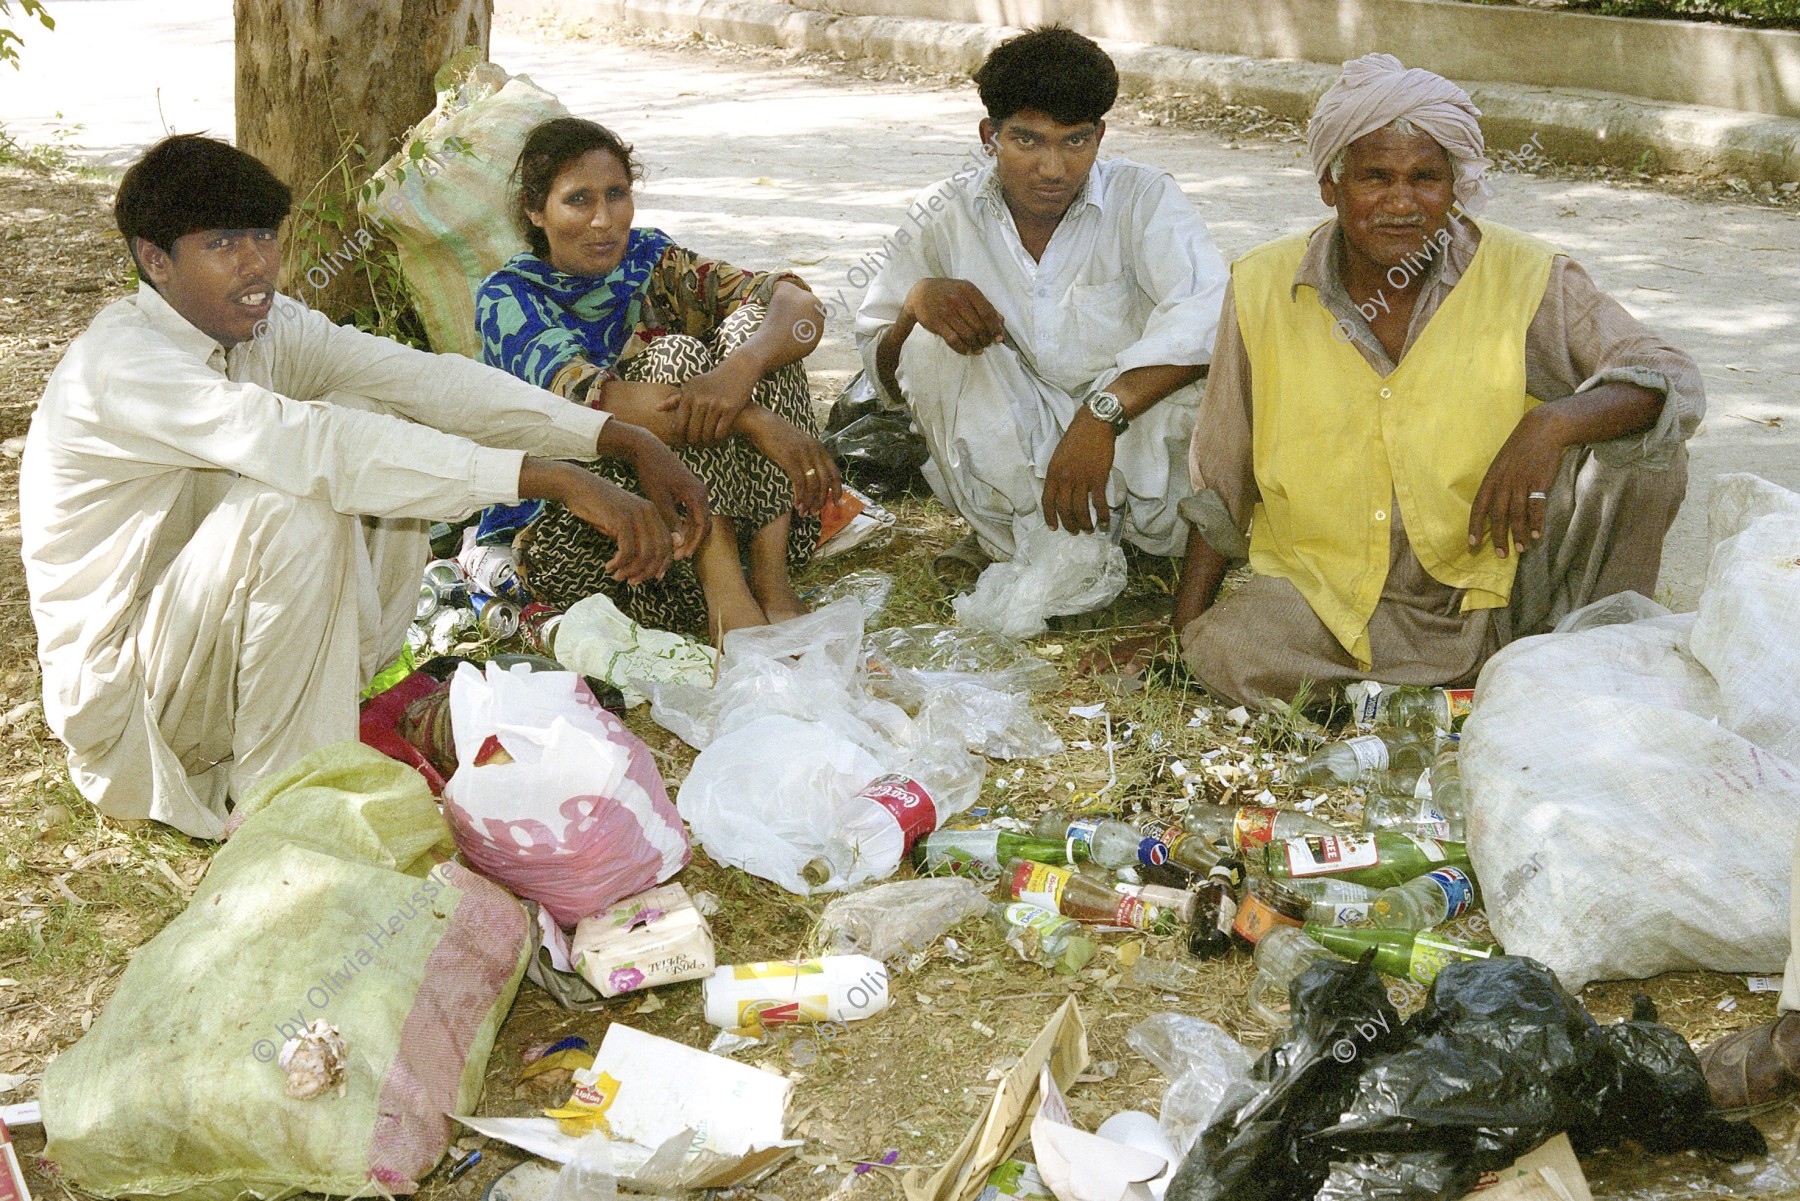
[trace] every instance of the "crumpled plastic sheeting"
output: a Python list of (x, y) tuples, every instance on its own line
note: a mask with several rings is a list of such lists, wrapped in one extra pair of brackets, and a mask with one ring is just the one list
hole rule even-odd
[(1035, 636), (1047, 629), (1047, 617), (1091, 612), (1112, 602), (1124, 589), (1128, 575), (1124, 551), (1103, 534), (1071, 534), (1034, 524), (1018, 538), (1015, 556), (1010, 561), (994, 563), (983, 571), (972, 592), (956, 598), (952, 604), (959, 620), (966, 625), (1014, 639)]

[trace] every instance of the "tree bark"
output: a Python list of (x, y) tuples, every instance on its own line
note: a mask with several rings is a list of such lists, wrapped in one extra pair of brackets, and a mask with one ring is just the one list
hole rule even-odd
[[(471, 45), (487, 56), (494, 0), (235, 0), (236, 145), (259, 158), (295, 192), (296, 201), (339, 196), (353, 210), (354, 189), (401, 146), (408, 130), (430, 112), (435, 100), (433, 74), (458, 51)], [(284, 252), (282, 290), (336, 317), (369, 300), (363, 272), (337, 271), (322, 290), (303, 285), (309, 266), (355, 232), (358, 222), (351, 215), (348, 230), (325, 229), (326, 248), (289, 236)]]

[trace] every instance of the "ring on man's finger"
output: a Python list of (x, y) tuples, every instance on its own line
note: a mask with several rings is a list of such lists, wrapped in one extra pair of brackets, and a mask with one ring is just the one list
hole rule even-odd
[(1547, 501), (1548, 498), (1546, 493), (1541, 491), (1530, 491), (1527, 496), (1527, 500)]

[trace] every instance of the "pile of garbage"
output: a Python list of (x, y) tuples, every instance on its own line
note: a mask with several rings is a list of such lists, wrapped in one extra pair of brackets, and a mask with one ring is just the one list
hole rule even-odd
[[(1065, 1099), (1087, 1055), (1079, 1011), (1068, 1002), (996, 1091), (990, 1113), (923, 1192), (934, 1201), (1242, 1197), (1451, 1197), (1566, 1130), (1578, 1152), (1631, 1135), (1648, 1146), (1748, 1153), (1757, 1136), (1712, 1122), (1692, 1051), (1652, 1018), (1601, 1029), (1538, 963), (1506, 956), (1481, 918), (1484, 895), (1463, 834), (1472, 811), (1460, 768), (1470, 691), (1354, 684), (1343, 695), (1355, 728), (1278, 767), (1294, 789), (1357, 790), (1361, 829), (1269, 803), (1210, 805), (1179, 760), (1166, 765), (1188, 794), (1173, 816), (1126, 816), (1107, 786), (1025, 819), (986, 805), (989, 761), (1046, 760), (1065, 746), (1032, 705), (1059, 675), (1014, 639), (961, 625), (874, 628), (893, 582), (862, 572), (837, 582), (808, 616), (729, 634), (722, 653), (628, 621), (602, 597), (528, 623), (538, 656), (432, 660), (367, 704), (363, 747), (329, 748), (248, 799), (196, 902), (135, 958), (103, 1018), (45, 1077), (49, 1157), (90, 1192), (180, 1195), (219, 1187), (407, 1191), (444, 1159), (463, 1127), (542, 1156), (555, 1187), (672, 1191), (753, 1183), (801, 1145), (785, 1129), (791, 1078), (729, 1059), (733, 1052), (805, 1027), (813, 1049), (891, 1007), (893, 980), (966, 922), (985, 921), (1017, 959), (1064, 977), (1082, 972), (1109, 935), (1134, 941), (1125, 981), (1173, 1000), (1200, 992), (1208, 959), (1250, 954), (1257, 971), (1244, 1003), (1278, 1038), (1259, 1059), (1213, 1024), (1171, 1012), (1140, 1021), (1127, 1040), (1171, 1081), (1158, 1117), (1127, 1111), (1090, 1134), (1073, 1123)], [(576, 1038), (532, 1050), (526, 1073), (567, 1081), (556, 1103), (529, 1117), (474, 1114), (493, 1036), (525, 977), (571, 1011), (696, 982), (713, 1054), (611, 1022), (596, 1047)], [(803, 957), (721, 964), (709, 920), (720, 901), (677, 882), (693, 838), (710, 857), (802, 896), (831, 895)], [(431, 566), (421, 596), (421, 649), (465, 650), (471, 622), (505, 621), (514, 576), (474, 538)], [(652, 751), (608, 709), (636, 702), (698, 753), (673, 803)], [(157, 1079), (176, 1045), (184, 1078), (222, 1081), (209, 1099), (152, 1099), (119, 1079)], [(244, 1114), (315, 1134), (269, 1146), (231, 1133)], [(209, 1016), (203, 1028), (165, 998), (167, 979), (190, 979)], [(366, 967), (383, 981), (336, 1005)]]

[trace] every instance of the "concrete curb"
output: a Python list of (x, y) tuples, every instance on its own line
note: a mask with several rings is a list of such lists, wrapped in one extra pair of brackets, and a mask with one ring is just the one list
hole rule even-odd
[[(1499, 150), (1532, 142), (1551, 161), (1635, 166), (1649, 151), (1656, 169), (1781, 182), (1800, 180), (1800, 119), (1649, 101), (1601, 92), (1470, 82), (1466, 87), (1481, 110), (1489, 144)], [(914, 18), (842, 16), (799, 8), (774, 0), (544, 0), (544, 7), (572, 17), (592, 17), (643, 30), (701, 33), (740, 43), (912, 64), (942, 71), (972, 71), (995, 45), (1019, 29)], [(1254, 105), (1291, 119), (1305, 120), (1319, 95), (1339, 73), (1335, 65), (1201, 53), (1173, 47), (1106, 41), (1127, 89), (1148, 92), (1174, 90), (1225, 103)]]

